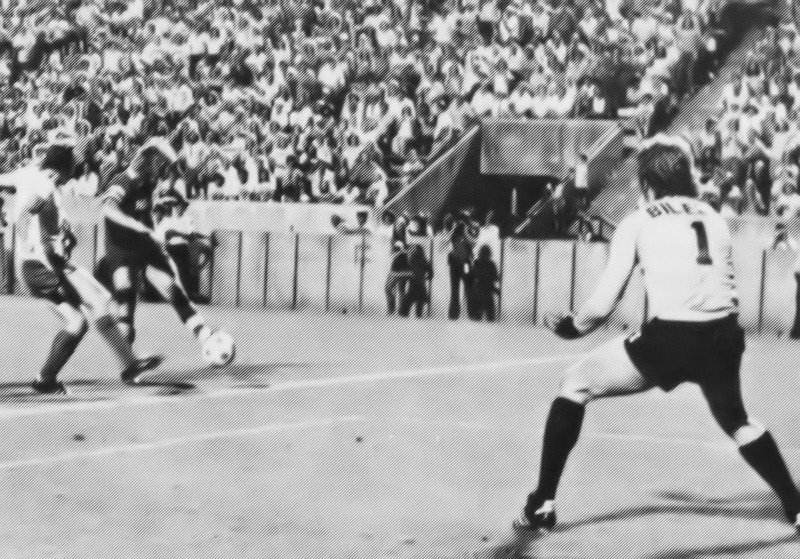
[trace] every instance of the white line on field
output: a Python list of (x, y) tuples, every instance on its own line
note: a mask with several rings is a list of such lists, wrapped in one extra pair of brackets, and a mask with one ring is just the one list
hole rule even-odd
[[(294, 423), (273, 423), (250, 428), (201, 433), (147, 442), (126, 444), (76, 452), (67, 452), (50, 456), (31, 458), (24, 458), (0, 462), (0, 472), (27, 467), (37, 467), (61, 463), (149, 451), (215, 440), (259, 435), (268, 433), (285, 432), (350, 423), (367, 422), (380, 427), (398, 423), (411, 424), (421, 426), (454, 428), (522, 434), (526, 430), (468, 422), (453, 422), (430, 420), (424, 418), (404, 417), (379, 418), (364, 416), (347, 416), (311, 420)], [(716, 450), (736, 451), (733, 443), (728, 443), (682, 438), (655, 437), (596, 432), (587, 432), (582, 437), (592, 439), (608, 439), (627, 442), (641, 442), (665, 445), (675, 444), (710, 448)], [(785, 453), (799, 453), (800, 448), (794, 447), (782, 447)], [(541, 437), (541, 431), (530, 433), (537, 437)]]
[(506, 361), (440, 366), (373, 373), (368, 374), (343, 376), (276, 383), (265, 388), (251, 388), (225, 389), (199, 394), (187, 394), (183, 396), (152, 396), (125, 398), (114, 400), (76, 402), (60, 404), (56, 403), (26, 407), (0, 409), (0, 420), (31, 416), (36, 416), (69, 412), (79, 412), (105, 410), (133, 406), (155, 405), (161, 403), (183, 403), (243, 396), (266, 395), (275, 392), (364, 384), (375, 382), (454, 375), (467, 373), (494, 372), (503, 369), (535, 366), (572, 360), (586, 355), (581, 353), (573, 353)]
[[(669, 445), (681, 445), (707, 448), (717, 450), (728, 450), (732, 453), (736, 453), (736, 445), (731, 441), (725, 442), (679, 437), (665, 437), (641, 435), (601, 432), (586, 432), (581, 434), (581, 438), (610, 440), (626, 442), (638, 442)], [(531, 436), (541, 438), (543, 432), (522, 427), (516, 428), (482, 424), (473, 422), (445, 421), (429, 420), (424, 418), (403, 417), (392, 420), (420, 426), (435, 426), (447, 428), (501, 432), (520, 434), (529, 432)], [(800, 453), (800, 447), (793, 447), (781, 444), (781, 450), (786, 453)]]
[(362, 416), (345, 416), (311, 420), (295, 423), (278, 423), (262, 425), (257, 427), (224, 431), (202, 433), (141, 443), (134, 443), (76, 452), (68, 452), (47, 457), (29, 458), (0, 462), (0, 471), (18, 468), (42, 466), (77, 460), (96, 458), (146, 451), (221, 439), (251, 436), (275, 432), (299, 430), (362, 421), (366, 419)]

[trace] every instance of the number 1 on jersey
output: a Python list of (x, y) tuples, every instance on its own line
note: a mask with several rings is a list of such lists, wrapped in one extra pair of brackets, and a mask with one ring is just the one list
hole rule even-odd
[(701, 265), (712, 265), (712, 260), (710, 254), (707, 234), (704, 223), (700, 221), (692, 222), (691, 226), (695, 231), (697, 238), (698, 250), (697, 263)]

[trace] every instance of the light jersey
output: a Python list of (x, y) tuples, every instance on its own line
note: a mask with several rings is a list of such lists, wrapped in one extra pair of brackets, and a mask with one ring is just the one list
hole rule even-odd
[(17, 189), (14, 204), (14, 218), (16, 225), (18, 258), (23, 261), (37, 261), (51, 268), (46, 255), (49, 248), (62, 256), (64, 250), (65, 228), (68, 221), (63, 210), (60, 194), (56, 186), (51, 172), (32, 167), (28, 167), (5, 176), (3, 182)]
[(635, 266), (640, 265), (643, 271), (650, 317), (673, 321), (702, 322), (718, 319), (737, 312), (738, 304), (732, 258), (732, 247), (729, 229), (724, 219), (708, 204), (689, 197), (666, 197), (648, 204), (621, 222), (612, 240), (609, 261), (594, 293), (576, 319), (578, 325), (606, 318), (613, 310)]

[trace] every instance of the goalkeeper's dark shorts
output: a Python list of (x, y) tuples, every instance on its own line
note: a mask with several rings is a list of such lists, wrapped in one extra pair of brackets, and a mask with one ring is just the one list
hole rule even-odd
[(653, 319), (644, 325), (641, 332), (630, 337), (625, 342), (625, 348), (634, 365), (647, 380), (666, 391), (672, 390), (681, 383), (688, 382), (696, 383), (706, 392), (717, 393), (729, 391), (733, 385), (738, 392), (741, 360), (745, 347), (744, 333), (735, 314), (721, 319), (704, 322), (682, 322)]

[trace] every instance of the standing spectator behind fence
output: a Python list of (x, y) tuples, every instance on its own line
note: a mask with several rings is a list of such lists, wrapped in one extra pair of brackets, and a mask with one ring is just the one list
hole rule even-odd
[(404, 317), (408, 317), (412, 306), (416, 306), (416, 314), (417, 318), (422, 318), (424, 309), (429, 300), (428, 282), (433, 276), (433, 269), (431, 264), (426, 257), (424, 249), (419, 245), (412, 245), (409, 250), (408, 265), (409, 269), (407, 289), (404, 298), (401, 299), (400, 315)]
[(588, 158), (585, 153), (581, 153), (579, 159), (574, 168), (574, 181), (575, 203), (579, 211), (585, 211), (589, 205), (588, 163)]
[(400, 241), (395, 241), (392, 250), (392, 257), (389, 271), (385, 287), (385, 291), (387, 299), (387, 311), (389, 315), (393, 315), (398, 308), (402, 308), (406, 297), (407, 285), (410, 274), (409, 256), (405, 249), (405, 245)]
[(471, 307), (470, 317), (474, 320), (479, 321), (485, 318), (492, 323), (496, 318), (495, 296), (499, 294), (499, 277), (498, 268), (493, 259), (491, 248), (487, 245), (482, 245), (479, 250), (478, 257), (473, 264), (471, 278)]
[(795, 286), (795, 315), (793, 325), (789, 335), (790, 339), (800, 339), (800, 255), (797, 242), (789, 236), (785, 222), (778, 222), (775, 228), (775, 236), (769, 248), (773, 251), (789, 253), (795, 258), (794, 266)]
[(449, 319), (459, 319), (461, 310), (461, 284), (463, 283), (465, 297), (469, 305), (469, 278), (471, 270), (474, 237), (471, 233), (467, 219), (462, 218), (457, 221), (452, 229), (450, 242), (451, 248), (448, 258), (451, 288), (449, 314)]

